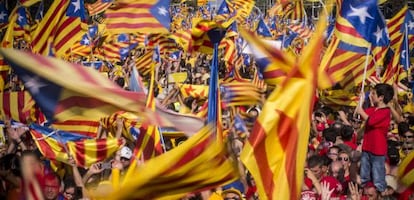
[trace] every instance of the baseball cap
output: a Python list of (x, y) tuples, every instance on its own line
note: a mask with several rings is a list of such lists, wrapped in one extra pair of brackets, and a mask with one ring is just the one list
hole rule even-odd
[(125, 146), (124, 145), (121, 149), (120, 157), (128, 159), (131, 159), (132, 155), (132, 151), (129, 147)]

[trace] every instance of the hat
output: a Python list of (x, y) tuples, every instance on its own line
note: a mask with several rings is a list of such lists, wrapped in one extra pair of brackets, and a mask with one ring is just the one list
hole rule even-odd
[(132, 150), (128, 147), (126, 146), (124, 146), (121, 148), (120, 157), (128, 159), (131, 159), (132, 155)]
[(221, 195), (222, 195), (224, 198), (225, 194), (229, 193), (233, 193), (236, 194), (241, 198), (243, 198), (243, 196), (241, 192), (239, 190), (232, 187), (232, 188), (227, 189), (222, 191)]
[(395, 176), (390, 175), (386, 175), (385, 178), (387, 185), (388, 186), (392, 188), (393, 190), (397, 190), (397, 181), (395, 177)]

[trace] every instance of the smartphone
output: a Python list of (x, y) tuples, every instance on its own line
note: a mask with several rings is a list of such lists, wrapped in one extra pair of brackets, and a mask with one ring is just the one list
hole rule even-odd
[(100, 167), (102, 169), (111, 169), (112, 168), (112, 164), (109, 162), (105, 162), (101, 164)]

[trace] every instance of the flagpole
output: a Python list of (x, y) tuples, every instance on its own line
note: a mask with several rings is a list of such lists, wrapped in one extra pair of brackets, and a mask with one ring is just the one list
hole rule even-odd
[(164, 153), (167, 152), (165, 144), (165, 141), (163, 135), (158, 126), (154, 128), (157, 128), (160, 136), (160, 138), (162, 145)]
[[(369, 57), (371, 50), (370, 52), (371, 46), (371, 44), (369, 44), (368, 48), (367, 46), (366, 58), (365, 63), (363, 76), (361, 90), (361, 95), (364, 91), (365, 83), (367, 71)], [(359, 104), (359, 106), (362, 106), (363, 100), (360, 99)]]

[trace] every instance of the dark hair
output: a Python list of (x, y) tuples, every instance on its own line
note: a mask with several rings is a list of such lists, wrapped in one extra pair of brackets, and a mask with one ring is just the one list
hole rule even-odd
[(398, 133), (400, 136), (404, 136), (402, 135), (410, 129), (409, 127), (409, 124), (405, 122), (401, 122), (397, 124), (399, 125), (397, 127), (398, 131)]
[(329, 166), (332, 162), (332, 158), (331, 160), (327, 155), (323, 155), (322, 157), (321, 155), (321, 159), (323, 164), (321, 165), (325, 166)]
[(375, 85), (375, 90), (377, 94), (378, 97), (383, 96), (383, 102), (386, 104), (392, 100), (394, 96), (394, 91), (392, 86), (388, 84), (380, 83)]
[(312, 168), (314, 167), (323, 165), (323, 161), (321, 157), (318, 155), (314, 155), (309, 157), (307, 162), (308, 168)]
[(71, 178), (66, 178), (68, 179), (64, 179), (64, 190), (68, 189), (69, 188), (76, 188), (76, 184), (74, 180)]
[(334, 128), (330, 127), (325, 129), (324, 129), (322, 133), (323, 136), (326, 141), (329, 142), (335, 143), (336, 141), (337, 133)]
[(343, 141), (348, 141), (352, 140), (352, 137), (354, 133), (354, 131), (352, 127), (347, 125), (344, 125), (341, 130), (341, 137)]

